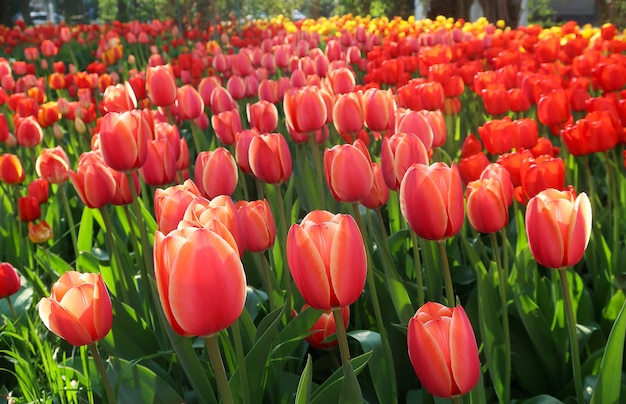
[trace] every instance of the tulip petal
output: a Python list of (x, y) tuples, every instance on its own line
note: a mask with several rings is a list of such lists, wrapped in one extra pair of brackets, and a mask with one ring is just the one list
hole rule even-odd
[(564, 241), (562, 238), (561, 229), (552, 216), (548, 208), (540, 198), (534, 197), (528, 203), (525, 220), (527, 237), (530, 249), (536, 261), (549, 268), (559, 268), (563, 265), (564, 251)]
[(95, 331), (93, 313), (90, 309), (93, 307), (94, 284), (83, 283), (84, 284), (71, 288), (58, 303), (78, 320), (89, 333), (93, 337), (95, 337)]
[(170, 271), (172, 263), (169, 253), (169, 243), (177, 243), (176, 248), (172, 248), (172, 251), (179, 251), (185, 241), (185, 239), (176, 235), (171, 235), (167, 238), (158, 230), (155, 235), (154, 246), (154, 255), (155, 279), (160, 301), (166, 317), (173, 330), (179, 335), (190, 336), (182, 328), (172, 313), (169, 297), (169, 287)]
[(342, 215), (332, 243), (330, 254), (330, 280), (340, 307), (348, 306), (356, 301), (361, 294), (365, 284), (367, 268), (365, 248), (359, 228), (352, 216), (346, 215)]
[(190, 335), (203, 336), (211, 335), (231, 325), (240, 315), (244, 306), (246, 295), (246, 279), (242, 264), (236, 251), (220, 236), (208, 229), (196, 229), (179, 251), (170, 274), (169, 297), (172, 313), (182, 328)]
[(57, 335), (64, 339), (71, 344), (75, 346), (80, 346), (89, 344), (94, 341), (90, 334), (79, 321), (79, 320), (66, 310), (57, 302), (49, 298), (44, 298), (40, 301), (38, 309), (40, 317), (45, 326)]
[(95, 332), (94, 337), (99, 340), (105, 337), (112, 327), (112, 306), (109, 294), (100, 274), (98, 277), (93, 292), (93, 320)]
[(461, 306), (457, 306), (453, 312), (450, 327), (450, 353), (453, 379), (456, 386), (459, 390), (452, 394), (466, 394), (475, 386), (478, 381), (480, 374), (480, 366), (477, 346), (474, 333), (470, 322), (464, 310)]
[(448, 215), (445, 202), (444, 197), (440, 192), (438, 185), (425, 173), (423, 169), (416, 169), (419, 165), (415, 164), (406, 173), (401, 186), (401, 208), (404, 207), (402, 211), (412, 229), (421, 237), (430, 240), (440, 240), (444, 238), (448, 224)]
[(429, 392), (435, 396), (450, 398), (452, 382), (449, 368), (439, 343), (426, 326), (414, 317), (409, 321), (408, 330), (408, 340), (409, 358), (420, 381)]
[(287, 238), (287, 254), (288, 264), (295, 283), (298, 289), (307, 303), (312, 307), (319, 310), (327, 310), (331, 308), (331, 295), (330, 286), (323, 259), (321, 254), (311, 237), (301, 226), (293, 224), (289, 231)]
[(582, 193), (576, 199), (572, 216), (570, 220), (569, 231), (567, 237), (567, 250), (566, 254), (567, 266), (571, 266), (577, 263), (581, 260), (589, 241), (592, 221), (592, 213), (589, 199), (586, 194)]

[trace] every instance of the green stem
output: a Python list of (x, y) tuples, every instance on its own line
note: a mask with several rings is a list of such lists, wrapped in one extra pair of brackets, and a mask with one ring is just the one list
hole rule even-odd
[(584, 404), (585, 402), (583, 394), (583, 389), (581, 367), (577, 333), (576, 332), (576, 321), (572, 303), (569, 284), (567, 278), (567, 268), (558, 269), (566, 313), (571, 349), (574, 380), (577, 400), (578, 404)]
[(273, 294), (274, 294), (273, 287), (270, 275), (269, 267), (264, 252), (260, 252), (259, 257), (261, 262), (263, 277), (265, 281), (267, 290), (270, 307), (271, 311), (275, 311), (273, 310), (276, 309), (276, 305)]
[(208, 352), (211, 363), (216, 379), (219, 393), (224, 404), (234, 404), (234, 400), (232, 394), (229, 384), (219, 347), (217, 336), (217, 333), (209, 336), (204, 337), (205, 341), (205, 346)]
[(62, 184), (64, 185), (59, 186), (64, 207), (66, 214), (71, 237), (76, 260), (78, 259), (79, 253), (77, 243), (77, 236), (74, 222), (66, 192), (66, 184)]
[(454, 395), (456, 396), (452, 396), (451, 400), (453, 404), (461, 404), (463, 403), (462, 396), (460, 395)]
[[(609, 211), (613, 212), (612, 241), (612, 251), (616, 252), (619, 251), (619, 222), (621, 215), (620, 209), (621, 205), (617, 198), (617, 188), (618, 190), (617, 182), (614, 171), (612, 168), (610, 156), (608, 151), (604, 151), (604, 156), (606, 161), (607, 177), (608, 175), (607, 184), (607, 195), (610, 202)], [(611, 258), (611, 268), (618, 268), (617, 262), (618, 254), (614, 253)]]
[(108, 249), (111, 255), (110, 261), (113, 275), (116, 279), (116, 292), (120, 293), (123, 300), (129, 304), (131, 303), (128, 294), (128, 280), (119, 256), (119, 252), (114, 243), (112, 232), (112, 227), (109, 213), (107, 207), (105, 206), (99, 209), (106, 227), (105, 232), (105, 237)]
[(117, 402), (115, 396), (115, 395), (106, 372), (102, 359), (100, 355), (97, 347), (95, 343), (88, 344), (88, 346), (92, 356), (93, 357), (98, 371), (101, 377), (103, 385), (107, 398), (108, 404), (113, 404)]
[(241, 333), (239, 324), (239, 320), (236, 320), (231, 327), (233, 331), (233, 336), (235, 344), (235, 348), (237, 357), (243, 396), (243, 403), (247, 404), (251, 402), (249, 396), (248, 383), (247, 370), (245, 360), (245, 356), (243, 348)]
[(16, 320), (18, 317), (18, 316), (13, 304), (10, 298), (10, 296), (6, 296), (5, 298), (7, 302), (13, 316)]
[(320, 146), (316, 143), (316, 137), (315, 133), (313, 133), (308, 135), (308, 144), (311, 151), (313, 157), (313, 161), (317, 178), (318, 186), (318, 199), (322, 205), (317, 208), (324, 209), (325, 202), (324, 187), (325, 180), (324, 177), (324, 171), (322, 158), (320, 150)]
[(354, 372), (351, 362), (346, 330), (343, 320), (341, 307), (332, 307), (332, 312), (335, 320), (337, 337), (339, 345), (343, 371), (344, 379), (342, 386), (340, 398), (340, 402), (363, 402), (362, 394), (358, 380)]
[(423, 280), (422, 268), (419, 247), (417, 234), (414, 231), (410, 230), (411, 237), (413, 248), (414, 265), (417, 284), (417, 303), (420, 308), (425, 302), (425, 298)]
[[(132, 200), (131, 204), (133, 209), (137, 226), (140, 232), (141, 247), (144, 266), (142, 273), (142, 277), (145, 277), (146, 281), (148, 280), (147, 275), (152, 273), (153, 270), (151, 257), (147, 232), (145, 224), (142, 217), (140, 205), (138, 199), (138, 191), (135, 187), (135, 183), (133, 179), (132, 173), (126, 173), (129, 186)], [(145, 290), (149, 290), (148, 286)]]
[(282, 257), (283, 265), (282, 273), (284, 285), (286, 292), (286, 298), (285, 302), (286, 306), (286, 312), (289, 313), (291, 309), (292, 298), (291, 283), (291, 275), (287, 264), (286, 253), (287, 225), (287, 221), (285, 212), (285, 208), (282, 196), (281, 189), (279, 184), (275, 184), (275, 196), (277, 203), (277, 208), (279, 212), (280, 245)]
[(496, 233), (490, 233), (491, 238), (493, 253), (496, 259), (496, 261), (498, 272), (500, 299), (500, 305), (502, 309), (502, 325), (504, 334), (505, 354), (504, 361), (505, 361), (504, 388), (503, 395), (499, 398), (504, 402), (509, 402), (510, 395), (511, 373), (511, 352), (510, 331), (508, 315), (508, 305), (507, 292), (506, 294), (508, 279), (507, 268), (503, 267), (500, 257), (498, 246)]
[(455, 307), (455, 298), (450, 269), (446, 249), (446, 244), (445, 240), (438, 240), (437, 243), (439, 251), (442, 266), (446, 296), (447, 302), (449, 307)]

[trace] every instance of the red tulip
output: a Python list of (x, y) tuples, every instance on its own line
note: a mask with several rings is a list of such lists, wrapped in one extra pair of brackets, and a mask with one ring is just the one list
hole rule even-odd
[(595, 111), (587, 114), (584, 118), (577, 121), (576, 124), (565, 128), (561, 132), (563, 141), (571, 154), (577, 156), (607, 151), (613, 148), (618, 142), (619, 138), (615, 126), (619, 127), (621, 133), (621, 124), (613, 124), (617, 119), (612, 118), (611, 114), (607, 111)]
[(76, 172), (70, 172), (70, 178), (78, 195), (83, 203), (90, 208), (99, 208), (111, 203), (114, 194), (116, 189), (116, 183), (108, 168), (105, 164), (100, 154), (96, 152), (90, 152), (81, 154)]
[(520, 170), (521, 183), (523, 191), (528, 198), (531, 198), (547, 188), (553, 188), (561, 190), (564, 188), (565, 176), (565, 168), (563, 160), (559, 158), (555, 158), (551, 156), (541, 156), (537, 158), (529, 158), (522, 163)]
[(34, 197), (40, 205), (41, 204), (47, 202), (49, 195), (49, 186), (48, 181), (42, 178), (33, 180), (28, 187), (28, 196)]
[(21, 285), (20, 275), (14, 267), (10, 263), (6, 262), (2, 262), (0, 265), (0, 299), (5, 298), (16, 293), (20, 289)]
[(242, 314), (246, 296), (246, 278), (240, 258), (235, 248), (214, 231), (204, 228), (185, 227), (179, 230), (174, 230), (166, 235), (157, 230), (154, 248), (155, 275), (158, 292), (166, 318), (174, 331), (183, 336), (207, 336), (212, 335), (230, 326)]
[(381, 149), (381, 165), (383, 177), (387, 186), (391, 189), (395, 191), (399, 190), (400, 184), (408, 168), (413, 164), (418, 163), (427, 165), (429, 161), (428, 151), (418, 136), (411, 133), (397, 133), (389, 137), (383, 138)]
[(146, 81), (147, 91), (151, 101), (155, 106), (167, 107), (173, 104), (177, 98), (177, 87), (174, 75), (171, 66), (167, 65), (161, 65), (153, 67), (149, 67), (146, 72)]
[(571, 191), (560, 191), (553, 189), (548, 189), (539, 193), (528, 202), (525, 219), (527, 236), (530, 249), (536, 261), (545, 267), (558, 269), (574, 265), (581, 260), (590, 238), (592, 222), (592, 214), (590, 202), (586, 194), (581, 192), (576, 198)]
[(333, 122), (339, 134), (354, 135), (362, 129), (364, 124), (364, 113), (362, 103), (362, 94), (351, 92), (336, 96), (335, 102), (332, 110)]
[(25, 178), (25, 173), (22, 166), (21, 162), (18, 156), (8, 153), (0, 155), (0, 180), (5, 183), (10, 184), (19, 184), (23, 182)]
[(539, 99), (537, 107), (537, 114), (540, 122), (551, 127), (565, 123), (571, 116), (570, 105), (570, 101), (564, 89), (555, 89), (544, 95)]
[(276, 225), (268, 202), (265, 198), (263, 201), (258, 200), (249, 202), (245, 201), (238, 201), (235, 206), (237, 210), (242, 230), (243, 228), (244, 249), (251, 252), (261, 252), (271, 247), (274, 243), (276, 235)]
[(201, 196), (200, 191), (191, 180), (186, 180), (183, 184), (169, 187), (165, 189), (156, 189), (154, 196), (154, 211), (159, 231), (166, 235), (171, 231), (177, 228), (178, 224), (182, 219), (187, 208), (194, 198)]
[(203, 113), (204, 109), (204, 102), (199, 92), (195, 88), (190, 85), (184, 85), (178, 89), (177, 101), (178, 109), (178, 116), (184, 120), (191, 120), (195, 119)]
[(463, 187), (457, 166), (453, 164), (450, 168), (443, 163), (438, 162), (428, 166), (421, 164), (414, 164), (407, 170), (400, 187), (400, 205), (402, 213), (411, 228), (418, 236), (430, 240), (443, 240), (453, 236), (461, 229), (464, 219)]
[(458, 165), (459, 172), (463, 183), (466, 184), (478, 179), (483, 171), (489, 164), (489, 160), (484, 152), (481, 151), (468, 157), (462, 157), (459, 162)]
[(324, 155), (324, 172), (328, 186), (333, 196), (337, 201), (351, 203), (360, 201), (370, 194), (374, 179), (371, 164), (372, 164), (370, 155), (364, 143), (358, 139), (352, 144), (344, 144), (335, 146), (331, 149), (326, 149)]
[(237, 186), (238, 176), (237, 166), (233, 157), (228, 150), (222, 147), (219, 147), (211, 151), (204, 151), (199, 153), (196, 160), (194, 172), (195, 181), (201, 194), (208, 199), (212, 199), (219, 195), (231, 195)]
[(40, 208), (39, 203), (35, 197), (28, 196), (18, 198), (18, 203), (20, 219), (23, 222), (30, 222), (36, 220), (41, 216), (41, 212)]
[(293, 128), (297, 133), (309, 133), (321, 129), (323, 125), (327, 122), (327, 115), (332, 112), (327, 110), (327, 105), (322, 95), (322, 91), (314, 87), (304, 87), (304, 88), (292, 90), (286, 93), (284, 97), (284, 105), (285, 119), (288, 126)]
[[(328, 310), (320, 314), (320, 316), (317, 320), (311, 327), (310, 331), (312, 334), (304, 338), (313, 348), (320, 349), (326, 349), (334, 347), (338, 345), (338, 339), (329, 340), (336, 334), (336, 325), (333, 314), (331, 310)], [(342, 319), (344, 324), (344, 329), (347, 329), (350, 316), (350, 310), (349, 305), (341, 308)], [(293, 309), (292, 312), (293, 317), (297, 317), (297, 312)], [(306, 304), (302, 307), (302, 311), (303, 311), (310, 306)]]
[(267, 101), (261, 100), (253, 104), (247, 104), (247, 116), (251, 128), (256, 128), (261, 133), (268, 133), (272, 132), (276, 129), (278, 122), (278, 111), (275, 105)]
[(289, 267), (295, 283), (303, 298), (311, 307), (321, 310), (326, 310), (336, 307), (345, 307), (355, 302), (361, 294), (365, 283), (367, 269), (365, 251), (362, 237), (355, 220), (350, 215), (340, 214), (334, 215), (328, 211), (316, 210), (307, 214), (299, 224), (293, 224), (288, 232), (286, 248)]
[(425, 111), (417, 111), (398, 109), (396, 115), (396, 120), (395, 133), (412, 133), (419, 137), (428, 152), (433, 148), (434, 135), (433, 130), (427, 117), (426, 116)]
[(466, 394), (477, 384), (480, 374), (480, 365), (477, 346), (472, 326), (464, 310), (461, 306), (450, 308), (434, 302), (428, 302), (420, 308), (409, 322), (407, 339), (409, 358), (418, 377), (423, 386), (434, 396), (449, 398), (453, 396)]
[(359, 202), (366, 207), (372, 209), (376, 209), (381, 207), (387, 203), (389, 196), (389, 189), (385, 183), (381, 167), (379, 163), (372, 163), (373, 182), (372, 187), (368, 195)]
[(116, 112), (121, 113), (137, 108), (137, 100), (133, 89), (129, 82), (124, 83), (126, 84), (120, 84), (108, 86), (105, 90), (102, 100), (102, 106), (105, 112)]
[(15, 134), (18, 144), (23, 147), (34, 147), (38, 145), (42, 142), (43, 138), (43, 131), (40, 125), (35, 117), (29, 116), (20, 121), (17, 125)]
[(90, 344), (104, 338), (110, 330), (112, 325), (112, 307), (109, 295), (101, 276), (93, 273), (86, 273), (82, 274), (74, 271), (68, 271), (52, 286), (50, 298), (42, 298), (38, 308), (40, 317), (47, 328), (74, 346), (80, 346)]
[(482, 233), (493, 233), (502, 229), (508, 222), (508, 205), (502, 184), (498, 178), (490, 178), (488, 179), (481, 179), (471, 182), (467, 185), (466, 194), (467, 213), (468, 219), (473, 228)]
[(147, 152), (147, 147), (148, 141), (151, 137), (149, 125), (140, 111), (134, 110), (131, 112), (118, 113), (112, 112), (105, 114), (100, 122), (100, 150), (107, 165), (116, 170), (124, 172), (139, 168), (145, 163)]
[(231, 145), (235, 143), (236, 137), (237, 134), (242, 131), (241, 119), (238, 110), (234, 109), (232, 110), (224, 111), (212, 116), (211, 119), (211, 123), (217, 138), (225, 145)]
[(394, 126), (395, 113), (396, 105), (391, 90), (381, 90), (374, 88), (366, 90), (362, 97), (363, 109), (365, 124), (371, 131), (383, 132), (393, 128)]
[(510, 110), (509, 97), (507, 90), (502, 84), (495, 84), (487, 87), (488, 88), (483, 89), (481, 94), (485, 109), (488, 114), (494, 116), (505, 114)]
[(260, 135), (257, 129), (254, 128), (249, 130), (244, 130), (236, 134), (235, 155), (236, 160), (239, 167), (243, 172), (250, 175), (254, 175), (250, 166), (249, 159), (249, 152), (250, 144), (253, 138)]
[(176, 160), (175, 151), (166, 138), (158, 138), (147, 143), (147, 151), (145, 161), (140, 170), (141, 175), (147, 185), (154, 186), (161, 186), (170, 184), (176, 180)]
[(264, 182), (271, 184), (279, 184), (288, 180), (292, 173), (292, 160), (288, 145), (285, 138), (280, 133), (271, 133), (267, 134), (261, 134), (252, 138), (249, 145), (248, 156), (250, 167), (254, 176)]

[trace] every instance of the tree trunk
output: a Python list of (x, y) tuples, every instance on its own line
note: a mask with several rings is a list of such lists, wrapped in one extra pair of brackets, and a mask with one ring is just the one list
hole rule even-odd
[(23, 19), (27, 26), (32, 25), (32, 20), (30, 14), (30, 6), (29, 1), (20, 1), (20, 10), (22, 14)]

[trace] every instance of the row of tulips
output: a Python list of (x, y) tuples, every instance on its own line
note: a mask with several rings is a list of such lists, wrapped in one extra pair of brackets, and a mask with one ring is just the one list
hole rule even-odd
[[(618, 281), (623, 245), (621, 207), (626, 189), (615, 151), (622, 148), (626, 109), (621, 97), (626, 78), (621, 52), (625, 45), (615, 27), (581, 28), (574, 23), (545, 30), (533, 26), (512, 30), (479, 21), (412, 21), (340, 17), (294, 24), (286, 20), (257, 23), (210, 42), (213, 32), (176, 32), (171, 22), (117, 24), (103, 29), (93, 26), (2, 29), (8, 52), (24, 51), (24, 60), (0, 59), (0, 175), (3, 203), (2, 297), (7, 297), (6, 357), (14, 361), (14, 375), (38, 373), (29, 362), (34, 350), (50, 385), (35, 389), (19, 376), (9, 389), (29, 400), (45, 392), (64, 401), (102, 398), (114, 403), (131, 396), (143, 400), (216, 402), (215, 386), (223, 402), (296, 401), (388, 402), (419, 400), (428, 393), (460, 402), (467, 393), (471, 402), (506, 401), (548, 394), (584, 402), (584, 391), (593, 391), (592, 401), (618, 401), (624, 336), (623, 292)], [(61, 346), (70, 375), (54, 370), (53, 347), (60, 343), (49, 335), (36, 347), (31, 339), (43, 335), (29, 298), (14, 308), (20, 283), (14, 267), (24, 275), (21, 295), (42, 298), (36, 307), (43, 325), (78, 349)], [(98, 43), (93, 52), (100, 60), (79, 71), (79, 44)], [(67, 375), (82, 387), (67, 390)], [(30, 243), (21, 238), (27, 222)], [(591, 251), (579, 266), (591, 238)], [(341, 366), (333, 355), (338, 344)], [(105, 350), (106, 366), (97, 345)]]

